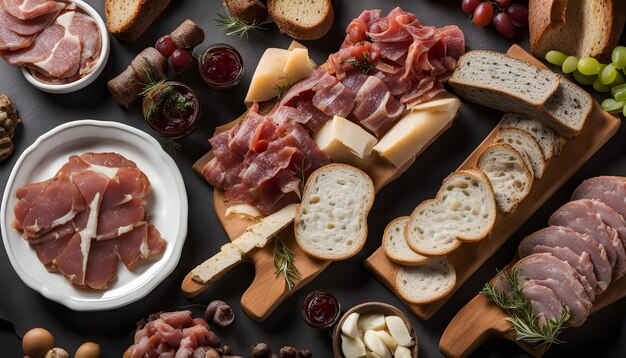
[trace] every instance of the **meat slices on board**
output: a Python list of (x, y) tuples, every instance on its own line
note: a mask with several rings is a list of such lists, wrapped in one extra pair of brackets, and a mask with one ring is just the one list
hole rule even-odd
[(57, 1), (45, 0), (0, 0), (3, 1), (4, 6), (9, 14), (19, 19), (31, 19), (48, 14), (53, 12), (57, 12), (66, 7), (66, 3)]
[(6, 9), (4, 3), (0, 0), (0, 26), (9, 29), (17, 34), (29, 36), (38, 34), (55, 20), (60, 11), (60, 10), (55, 11), (39, 16), (35, 18), (26, 20), (20, 19), (10, 14)]

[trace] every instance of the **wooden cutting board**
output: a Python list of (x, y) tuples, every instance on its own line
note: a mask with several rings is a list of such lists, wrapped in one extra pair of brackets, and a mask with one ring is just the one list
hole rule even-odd
[[(541, 357), (548, 349), (544, 346), (536, 347), (522, 341), (517, 341), (515, 332), (510, 329), (510, 325), (505, 320), (506, 312), (494, 304), (482, 294), (478, 294), (456, 314), (444, 332), (439, 344), (440, 351), (448, 357), (458, 358), (467, 356), (489, 339), (499, 338), (513, 341), (534, 357)], [(623, 277), (617, 281), (611, 283), (606, 291), (597, 296), (591, 310), (591, 314), (617, 301), (626, 296), (626, 278)]]
[[(270, 243), (265, 248), (253, 251), (244, 258), (252, 263), (255, 269), (255, 277), (250, 286), (241, 297), (241, 308), (253, 319), (260, 322), (266, 319), (280, 304), (322, 272), (332, 262), (318, 260), (308, 257), (297, 245), (292, 224), (278, 235), (284, 242), (296, 255), (295, 263), (301, 275), (301, 280), (297, 282), (291, 290), (288, 289), (282, 276), (276, 277), (272, 251), (274, 246)], [(231, 216), (226, 218), (225, 213), (227, 206), (222, 189), (214, 189), (214, 203), (215, 211), (230, 240), (234, 240), (242, 234), (249, 225), (254, 224), (255, 220)], [(372, 179), (377, 191), (400, 176), (415, 160), (421, 151), (401, 167), (397, 168), (378, 157), (366, 171)], [(186, 296), (191, 297), (199, 294), (207, 288), (209, 284), (203, 284), (193, 281), (191, 271), (182, 282), (181, 289)], [(193, 165), (194, 171), (203, 178), (202, 169), (213, 157), (213, 152), (208, 152)], [(245, 113), (237, 119), (223, 126), (216, 128), (215, 134), (232, 128), (245, 117)], [(444, 128), (433, 137), (422, 150), (426, 148), (451, 126), (453, 121)], [(271, 110), (271, 103), (261, 108), (262, 113)], [(207, 258), (216, 253), (206, 253)]]
[[(493, 230), (489, 237), (477, 243), (465, 244), (447, 256), (449, 260), (456, 270), (457, 280), (455, 286), (451, 292), (438, 301), (424, 305), (407, 304), (409, 308), (419, 319), (426, 320), (438, 311), (459, 288), (488, 258), (492, 256), (517, 229), (538, 209), (588, 160), (616, 133), (620, 125), (620, 119), (603, 111), (594, 100), (594, 107), (591, 115), (579, 135), (565, 144), (560, 155), (553, 158), (549, 163), (542, 179), (534, 181), (530, 192), (513, 213), (505, 216), (498, 212)], [(398, 293), (393, 284), (395, 273), (399, 266), (388, 259), (380, 246), (363, 264), (381, 281), (399, 297)], [(458, 169), (465, 169), (474, 167), (481, 152), (491, 143), (498, 130), (498, 125), (474, 151)], [(512, 56), (529, 62), (544, 68), (545, 66), (517, 45), (513, 45), (507, 53)]]

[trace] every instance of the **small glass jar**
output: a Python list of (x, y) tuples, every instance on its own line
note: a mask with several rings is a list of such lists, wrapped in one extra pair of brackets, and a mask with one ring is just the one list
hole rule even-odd
[(337, 322), (340, 316), (340, 305), (337, 299), (329, 292), (325, 290), (315, 290), (307, 295), (302, 304), (301, 312), (306, 323), (315, 328), (329, 328)]
[(207, 48), (199, 59), (199, 70), (201, 78), (213, 89), (228, 89), (237, 85), (243, 76), (244, 69), (242, 57), (235, 48), (227, 44), (221, 43), (217, 43)]
[[(193, 90), (185, 84), (174, 81), (169, 81), (162, 84), (160, 88), (155, 88), (152, 92), (148, 93), (144, 99), (143, 107), (144, 117), (147, 123), (156, 131), (165, 137), (173, 139), (181, 138), (191, 133), (198, 125), (201, 111), (199, 101), (197, 96)], [(176, 91), (178, 95), (191, 103), (191, 106), (184, 106), (182, 109), (178, 108), (172, 108), (167, 104), (162, 104), (153, 109), (148, 109), (151, 101), (153, 106), (155, 102), (161, 103), (155, 96), (159, 96), (163, 88), (162, 86), (172, 86), (173, 91)]]

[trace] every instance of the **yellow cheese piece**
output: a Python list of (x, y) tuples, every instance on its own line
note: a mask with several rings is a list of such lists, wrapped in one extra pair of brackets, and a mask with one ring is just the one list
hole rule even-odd
[(298, 82), (302, 79), (310, 76), (313, 71), (313, 67), (309, 59), (308, 50), (305, 48), (294, 48), (291, 53), (284, 67), (283, 71), (287, 76), (292, 83)]
[(431, 99), (425, 102), (416, 105), (410, 108), (413, 111), (456, 111), (460, 106), (460, 101), (457, 97), (446, 91), (442, 91)]
[(314, 139), (318, 147), (329, 155), (335, 162), (346, 163), (362, 168), (367, 167), (370, 161), (372, 149), (377, 143), (377, 139), (358, 125), (346, 119), (339, 116), (335, 116), (332, 120), (325, 123), (323, 127), (314, 134)]
[(253, 218), (258, 218), (263, 216), (256, 208), (250, 205), (246, 204), (235, 204), (237, 205), (230, 206), (226, 209), (225, 216), (227, 217), (231, 215), (238, 215), (245, 216)]
[(395, 166), (400, 167), (416, 155), (430, 142), (432, 138), (450, 123), (455, 117), (458, 107), (453, 110), (447, 111), (409, 111), (389, 130), (373, 149), (379, 155), (387, 160)]
[(288, 81), (287, 75), (283, 71), (292, 52), (288, 50), (275, 48), (268, 48), (264, 53), (259, 62), (252, 78), (245, 100), (245, 102), (260, 102), (269, 100), (277, 96), (276, 86), (285, 85)]

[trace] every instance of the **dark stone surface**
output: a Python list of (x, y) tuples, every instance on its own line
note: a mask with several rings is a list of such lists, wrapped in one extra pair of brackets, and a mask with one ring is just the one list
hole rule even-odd
[[(415, 164), (398, 180), (380, 191), (369, 218), (370, 239), (360, 254), (346, 261), (335, 263), (306, 287), (287, 300), (263, 323), (255, 323), (241, 311), (238, 299), (253, 279), (253, 268), (245, 264), (235, 268), (202, 294), (189, 301), (180, 292), (181, 281), (191, 269), (217, 251), (227, 239), (213, 210), (212, 189), (191, 170), (192, 164), (210, 148), (207, 141), (216, 126), (229, 122), (244, 111), (243, 99), (258, 59), (267, 47), (286, 47), (292, 39), (280, 34), (273, 25), (270, 31), (251, 34), (248, 39), (228, 37), (217, 29), (213, 20), (217, 12), (224, 13), (221, 1), (174, 1), (152, 27), (137, 41), (128, 43), (113, 39), (109, 61), (103, 74), (89, 87), (73, 94), (53, 95), (40, 92), (28, 84), (17, 69), (0, 63), (0, 89), (12, 99), (23, 121), (16, 133), (16, 149), (11, 158), (0, 164), (0, 186), (4, 186), (16, 159), (38, 136), (67, 121), (89, 118), (117, 121), (128, 124), (155, 135), (144, 121), (137, 105), (126, 111), (116, 104), (106, 89), (106, 81), (121, 72), (135, 55), (188, 17), (201, 25), (207, 37), (198, 52), (213, 43), (226, 42), (236, 47), (242, 54), (245, 65), (245, 75), (238, 87), (230, 91), (216, 92), (204, 85), (194, 70), (178, 78), (199, 93), (203, 107), (202, 123), (194, 133), (182, 140), (183, 149), (173, 156), (184, 177), (189, 199), (189, 230), (180, 262), (175, 271), (147, 297), (126, 307), (104, 312), (76, 312), (46, 299), (23, 284), (11, 267), (4, 249), (0, 251), (0, 308), (21, 333), (34, 327), (45, 327), (55, 335), (58, 345), (73, 353), (82, 342), (95, 341), (101, 345), (104, 357), (119, 357), (130, 344), (135, 322), (155, 311), (172, 310), (194, 303), (205, 304), (214, 299), (221, 299), (233, 305), (237, 318), (231, 327), (216, 330), (223, 343), (233, 347), (233, 353), (248, 356), (250, 347), (259, 342), (267, 342), (276, 352), (284, 345), (311, 349), (315, 357), (332, 357), (331, 341), (327, 333), (313, 330), (301, 319), (299, 306), (305, 295), (313, 289), (324, 288), (336, 294), (344, 310), (365, 301), (380, 301), (392, 304), (407, 312), (405, 306), (364, 268), (362, 263), (377, 247), (385, 225), (395, 217), (408, 214), (421, 201), (434, 195), (442, 179), (457, 167), (491, 130), (501, 117), (500, 113), (468, 103), (463, 103), (460, 120), (416, 160)], [(598, 175), (626, 175), (625, 131), (623, 128), (580, 170), (489, 260), (476, 273), (433, 318), (425, 322), (412, 319), (418, 335), (421, 357), (441, 356), (437, 346), (441, 334), (456, 312), (475, 295), (496, 270), (510, 261), (521, 238), (545, 225), (549, 215), (567, 200), (572, 191), (583, 179)], [(323, 39), (305, 43), (316, 62), (322, 63), (330, 52), (337, 51), (343, 39), (345, 26), (363, 10), (381, 7), (385, 13), (397, 5), (415, 13), (426, 24), (440, 26), (455, 24), (463, 28), (469, 48), (505, 51), (512, 43), (499, 36), (493, 28), (480, 29), (470, 23), (457, 0), (334, 1), (336, 21), (329, 33)], [(566, 331), (562, 337), (568, 344), (550, 349), (548, 356), (626, 357), (626, 301), (622, 300), (591, 317), (582, 327)], [(523, 352), (511, 342), (491, 341), (474, 353), (481, 357), (503, 357), (524, 356)], [(8, 325), (0, 324), (1, 357), (22, 357), (20, 343)], [(527, 32), (523, 29), (514, 40), (528, 49)], [(103, 1), (89, 1), (103, 15)], [(204, 311), (200, 308), (191, 308), (199, 316)]]

